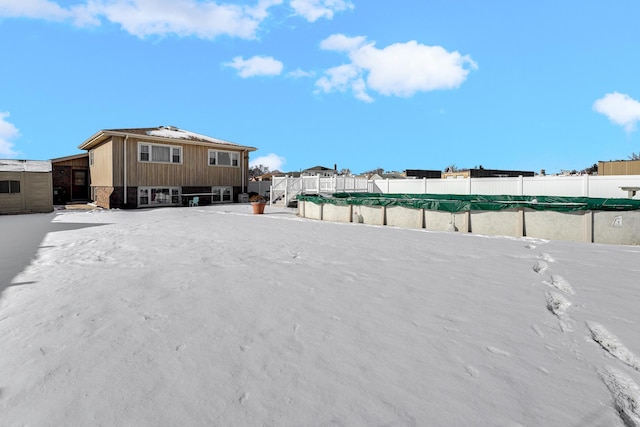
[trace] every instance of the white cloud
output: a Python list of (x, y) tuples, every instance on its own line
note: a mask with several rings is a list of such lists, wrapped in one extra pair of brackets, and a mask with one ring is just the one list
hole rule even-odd
[(256, 6), (228, 4), (219, 4), (214, 1), (180, 0), (89, 0), (85, 3), (76, 5), (66, 9), (49, 0), (0, 0), (0, 16), (37, 18), (51, 20), (59, 20), (72, 19), (76, 25), (99, 25), (102, 19), (121, 26), (127, 32), (138, 37), (175, 35), (183, 37), (192, 36), (204, 39), (211, 39), (223, 35), (248, 39), (255, 38), (259, 26), (268, 16), (268, 9), (273, 6), (282, 4), (283, 0), (259, 0)]
[(14, 143), (11, 141), (19, 136), (19, 130), (11, 123), (5, 120), (7, 118), (11, 115), (7, 112), (0, 112), (0, 156), (12, 158), (20, 154), (13, 149)]
[(238, 75), (243, 78), (258, 76), (272, 76), (281, 74), (283, 67), (283, 63), (271, 57), (259, 56), (255, 56), (246, 60), (245, 60), (240, 56), (236, 56), (231, 63), (225, 63), (224, 65), (238, 70)]
[(313, 22), (321, 18), (332, 19), (335, 12), (342, 12), (342, 11), (354, 9), (353, 4), (347, 0), (291, 0), (290, 4), (296, 14), (302, 16), (310, 22)]
[(366, 37), (363, 36), (351, 37), (341, 34), (335, 34), (330, 36), (324, 40), (320, 44), (320, 48), (324, 50), (330, 50), (337, 51), (350, 52), (356, 50), (364, 45), (366, 41)]
[(124, 30), (141, 38), (152, 35), (160, 35), (194, 36), (205, 39), (212, 39), (221, 35), (225, 35), (249, 39), (254, 37), (260, 23), (268, 16), (267, 9), (275, 4), (281, 4), (283, 0), (262, 0), (254, 7), (229, 4), (219, 4), (213, 1), (177, 0), (95, 0), (94, 4), (98, 12), (111, 22), (121, 25)]
[(631, 132), (635, 131), (637, 122), (640, 122), (640, 103), (628, 95), (615, 92), (604, 95), (604, 97), (595, 101), (592, 108), (597, 112), (607, 116), (609, 120), (618, 125), (623, 126), (626, 132)]
[(270, 171), (282, 171), (283, 164), (286, 164), (286, 159), (271, 152), (270, 154), (252, 159), (250, 161), (250, 167), (262, 165), (268, 167)]
[(373, 102), (373, 99), (366, 92), (366, 84), (362, 78), (362, 74), (358, 67), (352, 64), (346, 64), (328, 69), (323, 77), (316, 81), (316, 86), (323, 92), (328, 93), (334, 91), (344, 92), (350, 89), (357, 98), (366, 102)]
[(450, 52), (439, 46), (431, 46), (420, 44), (415, 41), (394, 44), (381, 49), (376, 48), (374, 42), (367, 43), (364, 37), (350, 37), (340, 34), (335, 34), (322, 41), (320, 45), (322, 49), (346, 53), (352, 63), (331, 68), (316, 82), (316, 86), (324, 92), (351, 90), (358, 99), (368, 102), (373, 100), (367, 93), (367, 88), (388, 96), (411, 97), (417, 92), (457, 88), (465, 81), (470, 71), (477, 69), (477, 65), (469, 56), (454, 52)]
[(298, 69), (295, 70), (288, 73), (287, 74), (288, 77), (297, 78), (314, 77), (315, 73), (311, 71), (307, 72), (298, 68)]
[(0, 0), (0, 17), (18, 17), (44, 19), (48, 20), (59, 21), (72, 17), (72, 12), (59, 6), (56, 2), (45, 0)]

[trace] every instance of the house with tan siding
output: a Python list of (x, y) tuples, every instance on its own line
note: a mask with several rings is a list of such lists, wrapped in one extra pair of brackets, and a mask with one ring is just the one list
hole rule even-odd
[(90, 198), (99, 206), (105, 208), (136, 208), (179, 205), (185, 205), (196, 200), (201, 204), (229, 202), (236, 201), (239, 193), (244, 193), (248, 182), (249, 153), (258, 149), (168, 126), (161, 126), (153, 128), (144, 128), (101, 130), (82, 143), (79, 148), (88, 152), (90, 183)]
[(606, 176), (609, 175), (640, 175), (640, 160), (618, 160), (614, 161), (598, 161), (598, 175)]

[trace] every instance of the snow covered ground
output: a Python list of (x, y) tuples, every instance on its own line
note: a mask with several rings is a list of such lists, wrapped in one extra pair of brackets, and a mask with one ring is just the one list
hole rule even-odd
[(59, 211), (47, 215), (0, 216), (0, 423), (4, 426), (229, 426), (418, 425), (571, 426), (640, 426), (640, 247), (493, 237), (302, 220), (289, 211), (270, 209), (263, 215), (251, 215), (249, 205), (217, 206), (126, 211)]

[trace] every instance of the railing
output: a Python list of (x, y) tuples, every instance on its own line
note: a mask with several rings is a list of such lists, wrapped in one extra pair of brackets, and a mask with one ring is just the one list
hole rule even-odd
[(342, 176), (325, 177), (315, 176), (304, 176), (302, 177), (274, 177), (272, 183), (270, 191), (270, 197), (271, 203), (282, 200), (286, 206), (298, 194), (330, 194), (338, 192), (369, 192), (372, 188), (367, 179)]

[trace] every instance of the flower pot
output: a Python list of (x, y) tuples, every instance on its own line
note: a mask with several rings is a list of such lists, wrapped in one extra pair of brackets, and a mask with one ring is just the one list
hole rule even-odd
[(253, 213), (256, 214), (263, 214), (265, 209), (266, 203), (262, 202), (254, 202), (250, 203), (252, 204)]

